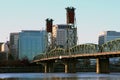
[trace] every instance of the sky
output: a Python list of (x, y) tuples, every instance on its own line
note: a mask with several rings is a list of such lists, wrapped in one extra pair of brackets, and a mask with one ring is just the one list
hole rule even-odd
[(120, 0), (0, 0), (0, 42), (5, 42), (8, 40), (9, 40), (10, 33), (16, 32), (20, 32), (22, 30), (40, 30), (45, 29), (46, 22), (45, 21), (46, 18), (51, 18), (54, 20), (53, 24), (66, 24), (66, 12), (65, 8), (68, 7), (72, 6), (76, 8), (75, 13), (76, 18), (76, 22), (78, 37), (78, 44), (91, 43), (98, 43), (98, 37), (101, 32), (111, 30), (120, 32)]

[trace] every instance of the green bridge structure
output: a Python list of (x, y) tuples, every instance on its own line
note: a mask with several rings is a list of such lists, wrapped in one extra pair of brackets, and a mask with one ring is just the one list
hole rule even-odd
[(78, 59), (96, 59), (96, 73), (110, 73), (109, 64), (109, 58), (118, 57), (120, 57), (120, 39), (115, 39), (117, 40), (110, 41), (102, 45), (92, 44), (82, 44), (74, 46), (68, 49), (58, 48), (53, 49), (50, 51), (43, 54), (38, 55), (34, 57), (33, 63), (37, 63), (41, 64), (44, 68), (44, 72), (46, 73), (50, 72), (54, 72), (54, 67), (57, 67), (57, 64), (63, 64), (64, 66), (64, 72), (67, 73), (75, 73), (76, 71), (76, 64), (78, 63)]

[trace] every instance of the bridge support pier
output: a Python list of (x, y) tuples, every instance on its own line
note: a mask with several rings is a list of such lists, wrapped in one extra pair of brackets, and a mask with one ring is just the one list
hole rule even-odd
[(96, 73), (99, 73), (97, 74), (102, 73), (109, 73), (110, 72), (109, 67), (109, 58), (101, 59), (102, 58), (97, 58), (96, 61)]
[(50, 73), (54, 72), (53, 68), (54, 69), (53, 67), (53, 63), (45, 63), (44, 68), (44, 73)]
[(76, 71), (76, 60), (69, 60), (71, 61), (67, 61), (65, 64), (65, 73), (75, 73)]
[[(63, 60), (63, 63), (65, 68), (64, 72), (65, 70), (65, 73), (75, 73), (76, 71), (76, 64), (77, 60), (75, 59), (65, 59), (67, 60)], [(50, 73), (54, 72), (54, 63), (55, 65), (54, 61), (47, 61), (49, 62), (45, 62), (44, 65), (44, 73)]]
[(45, 62), (44, 69), (44, 73), (47, 73), (48, 72), (47, 68), (47, 64)]

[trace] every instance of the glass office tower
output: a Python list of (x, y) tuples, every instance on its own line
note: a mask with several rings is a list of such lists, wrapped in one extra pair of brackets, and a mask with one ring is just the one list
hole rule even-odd
[(101, 32), (101, 34), (99, 36), (99, 42), (98, 40), (99, 45), (101, 45), (109, 41), (114, 40), (120, 38), (120, 32), (112, 31), (103, 31), (105, 32)]
[(28, 60), (32, 60), (34, 57), (35, 56), (39, 54), (44, 52), (46, 48), (47, 43), (46, 38), (45, 34), (46, 36), (46, 31), (44, 30), (40, 31), (32, 30), (25, 30), (21, 32), (20, 31), (19, 38), (19, 59), (28, 58)]

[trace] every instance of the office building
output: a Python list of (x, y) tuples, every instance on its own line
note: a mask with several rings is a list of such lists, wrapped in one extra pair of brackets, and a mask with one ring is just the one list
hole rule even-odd
[(18, 45), (19, 33), (10, 33), (10, 53), (13, 57), (16, 61), (18, 58)]
[(46, 37), (46, 31), (42, 30), (43, 31), (29, 30), (23, 30), (23, 31), (19, 33), (19, 58), (20, 60), (24, 58), (28, 58), (28, 60), (32, 60), (34, 57), (35, 56), (39, 54), (44, 52), (46, 48), (47, 44)]
[(52, 41), (53, 45), (54, 45), (58, 47), (65, 48), (71, 47), (77, 44), (77, 28), (76, 28), (71, 25), (65, 24), (61, 24), (59, 25), (53, 25), (52, 29), (53, 27), (52, 31), (52, 35), (53, 41), (52, 39), (53, 43)]
[(99, 45), (101, 45), (107, 42), (115, 39), (120, 38), (120, 32), (112, 31), (105, 31), (101, 33), (100, 32), (99, 39), (99, 43), (98, 41)]

